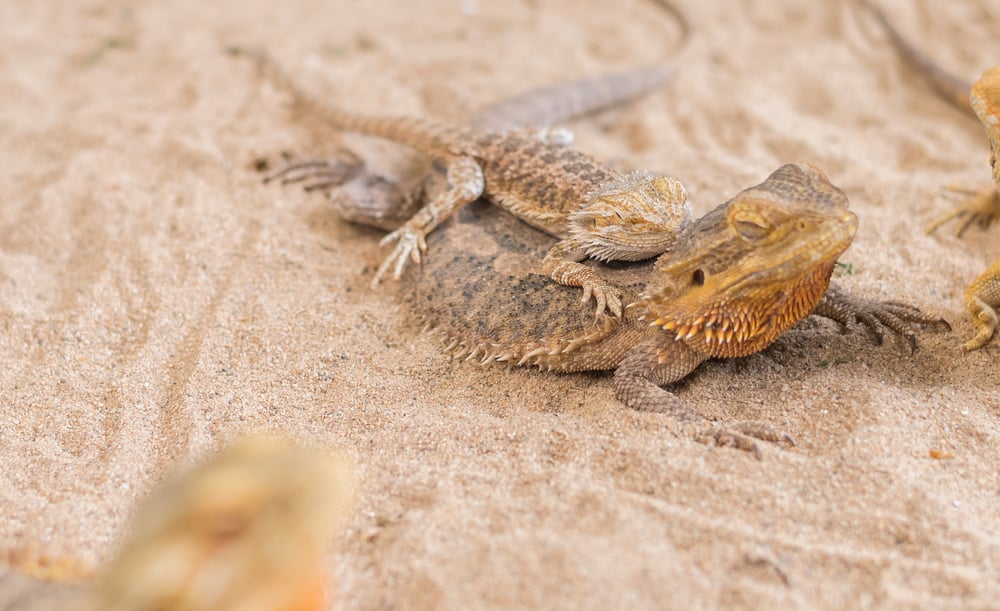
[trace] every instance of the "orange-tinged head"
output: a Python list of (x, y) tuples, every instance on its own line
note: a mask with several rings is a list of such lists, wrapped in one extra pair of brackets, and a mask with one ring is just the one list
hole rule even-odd
[(654, 279), (632, 307), (639, 308), (641, 318), (660, 327), (702, 354), (712, 357), (744, 356), (763, 349), (790, 327), (811, 313), (827, 288), (836, 260), (850, 245), (857, 229), (857, 217), (849, 210), (846, 196), (829, 182), (819, 169), (806, 162), (782, 166), (759, 185), (747, 189), (692, 224), (675, 250), (662, 256), (655, 264)]

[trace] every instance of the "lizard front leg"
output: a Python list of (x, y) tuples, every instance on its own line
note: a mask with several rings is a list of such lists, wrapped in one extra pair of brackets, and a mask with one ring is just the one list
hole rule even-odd
[[(629, 407), (641, 411), (649, 411), (666, 414), (683, 422), (701, 422), (705, 420), (699, 413), (689, 407), (679, 398), (661, 387), (681, 380), (708, 358), (704, 355), (696, 352), (683, 342), (675, 339), (673, 335), (662, 334), (636, 345), (628, 353), (614, 373), (614, 385), (616, 397)], [(699, 442), (732, 447), (751, 452), (760, 457), (760, 452), (756, 440), (795, 445), (791, 437), (768, 424), (755, 421), (748, 421), (714, 426), (695, 435)]]
[[(1000, 151), (1000, 65), (986, 71), (973, 87), (970, 96), (970, 105), (986, 132), (990, 151), (990, 163), (994, 185), (991, 196), (984, 195), (990, 206), (985, 213), (980, 212), (979, 217), (972, 218), (985, 227), (1000, 217)], [(967, 351), (982, 348), (995, 334), (998, 324), (998, 309), (1000, 305), (1000, 261), (997, 261), (974, 281), (965, 292), (964, 303), (972, 315), (977, 334), (963, 345)]]
[(874, 335), (877, 344), (881, 345), (884, 341), (886, 328), (907, 340), (913, 353), (917, 347), (916, 335), (909, 323), (926, 324), (950, 330), (950, 326), (944, 319), (927, 314), (912, 305), (896, 301), (883, 301), (864, 299), (851, 295), (832, 282), (828, 289), (812, 313), (839, 322), (845, 327), (853, 323), (861, 323)]
[(373, 286), (378, 284), (386, 273), (392, 268), (394, 279), (400, 278), (408, 260), (419, 263), (422, 255), (426, 250), (425, 236), (437, 227), (461, 207), (479, 198), (483, 192), (485, 183), (481, 167), (473, 157), (455, 157), (449, 162), (446, 172), (448, 188), (438, 196), (433, 198), (400, 228), (387, 235), (379, 244), (385, 245), (396, 241), (395, 248), (378, 269), (372, 281)]
[(584, 290), (583, 302), (587, 302), (592, 294), (597, 302), (596, 314), (600, 316), (607, 307), (616, 317), (621, 315), (620, 293), (590, 268), (579, 263), (589, 257), (604, 261), (638, 261), (662, 254), (671, 248), (691, 219), (686, 190), (678, 179), (642, 172), (633, 172), (594, 191), (578, 209), (570, 214), (567, 220), (569, 237), (556, 244), (547, 254), (543, 262), (543, 272), (556, 282), (571, 286), (581, 286)]
[(603, 279), (592, 269), (581, 263), (587, 256), (586, 249), (572, 238), (567, 238), (559, 242), (548, 251), (542, 263), (542, 272), (558, 283), (569, 286), (583, 287), (582, 303), (588, 303), (592, 294), (596, 302), (596, 316), (600, 317), (607, 308), (615, 317), (620, 317), (622, 313), (621, 292)]

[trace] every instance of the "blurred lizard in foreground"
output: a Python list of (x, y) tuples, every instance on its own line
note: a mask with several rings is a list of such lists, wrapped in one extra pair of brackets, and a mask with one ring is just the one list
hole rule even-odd
[[(678, 71), (672, 63), (664, 66), (650, 66), (602, 76), (554, 83), (494, 102), (477, 111), (464, 122), (474, 129), (499, 132), (519, 130), (554, 144), (569, 145), (573, 139), (572, 133), (555, 125), (624, 104), (668, 83)], [(332, 158), (310, 158), (284, 163), (267, 174), (265, 182), (281, 179), (283, 184), (302, 182), (306, 191), (330, 189), (328, 196), (338, 216), (347, 221), (389, 231), (396, 229), (418, 211), (422, 203), (444, 192), (447, 187), (445, 169), (436, 163), (419, 177), (407, 177), (397, 183), (386, 177), (368, 170), (362, 160), (349, 150), (341, 148)], [(408, 190), (401, 183), (413, 184)]]
[[(990, 149), (990, 161), (994, 185), (978, 192), (966, 191), (971, 196), (963, 204), (929, 224), (926, 231), (931, 232), (953, 219), (965, 219), (956, 232), (959, 237), (974, 223), (985, 229), (1000, 218), (1000, 94), (1000, 65), (987, 70), (975, 84), (971, 85), (944, 70), (907, 40), (889, 21), (883, 12), (868, 0), (859, 0), (881, 26), (899, 55), (919, 73), (944, 100), (978, 118), (986, 133)], [(970, 311), (977, 334), (963, 344), (966, 350), (976, 350), (986, 345), (995, 334), (1000, 320), (1000, 258), (969, 285), (964, 296), (964, 305)]]
[(208, 460), (158, 486), (140, 506), (115, 560), (91, 583), (63, 583), (73, 561), (14, 559), (13, 570), (0, 569), (0, 609), (15, 611), (66, 610), (133, 611), (143, 609), (166, 611), (318, 611), (326, 608), (326, 552), (353, 492), (352, 474), (344, 462), (317, 450), (303, 448), (279, 437), (257, 436), (241, 440)]

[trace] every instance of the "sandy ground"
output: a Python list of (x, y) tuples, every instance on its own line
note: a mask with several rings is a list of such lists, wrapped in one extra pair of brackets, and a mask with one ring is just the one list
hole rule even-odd
[[(682, 178), (699, 215), (787, 161), (812, 161), (848, 194), (862, 224), (845, 258), (856, 270), (841, 283), (863, 296), (907, 300), (952, 321), (954, 333), (924, 331), (914, 357), (900, 341), (877, 348), (862, 331), (844, 335), (823, 321), (794, 329), (761, 355), (705, 365), (676, 391), (712, 419), (763, 419), (796, 434), (795, 449), (766, 448), (762, 459), (676, 437), (657, 415), (632, 413), (614, 400), (608, 375), (559, 376), (451, 361), (405, 317), (391, 290), (372, 290), (366, 283), (383, 255), (376, 232), (339, 222), (322, 195), (261, 183), (253, 161), (285, 151), (307, 154), (328, 151), (336, 135), (288, 112), (287, 98), (262, 82), (252, 67), (221, 52), (228, 43), (263, 44), (301, 81), (333, 102), (352, 108), (452, 117), (503, 96), (563, 78), (592, 76), (669, 56), (678, 31), (663, 10), (647, 0), (613, 2), (429, 0), (423, 3), (300, 1), (50, 2), (0, 4), (0, 552), (28, 545), (97, 566), (109, 557), (136, 501), (178, 462), (188, 462), (247, 430), (281, 430), (305, 442), (346, 448), (358, 463), (361, 489), (354, 514), (330, 558), (342, 608), (576, 607), (581, 608), (996, 608), (1000, 599), (1000, 345), (966, 355), (959, 344), (973, 332), (960, 300), (967, 283), (1000, 253), (996, 230), (924, 236), (923, 224), (955, 203), (944, 184), (988, 185), (987, 151), (979, 124), (936, 99), (903, 68), (872, 23), (847, 3), (786, 0), (744, 3), (680, 1), (696, 33), (696, 51), (676, 83), (632, 106), (573, 124), (579, 148), (604, 158)], [(1000, 58), (1000, 8), (994, 0), (954, 2), (883, 0), (885, 11), (945, 64), (971, 80)]]

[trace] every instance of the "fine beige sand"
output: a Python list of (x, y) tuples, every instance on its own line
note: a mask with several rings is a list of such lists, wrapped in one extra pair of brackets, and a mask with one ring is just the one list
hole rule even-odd
[[(760, 355), (705, 365), (674, 391), (712, 420), (762, 419), (796, 435), (796, 448), (765, 447), (762, 458), (689, 440), (661, 416), (631, 412), (614, 399), (609, 375), (555, 375), (451, 361), (401, 310), (394, 289), (367, 285), (383, 255), (378, 232), (341, 223), (322, 194), (262, 184), (255, 160), (332, 152), (337, 134), (289, 111), (288, 98), (262, 81), (250, 64), (222, 53), (228, 43), (263, 45), (309, 90), (348, 108), (452, 118), (501, 97), (556, 80), (597, 75), (668, 58), (679, 33), (668, 14), (650, 0), (612, 2), (431, 0), (422, 3), (297, 0), (145, 3), (141, 2), (4, 2), (0, 17), (0, 554), (27, 548), (97, 567), (109, 559), (137, 501), (178, 463), (187, 464), (248, 430), (277, 430), (307, 443), (342, 447), (357, 461), (360, 490), (353, 515), (329, 559), (339, 608), (997, 608), (1000, 597), (1000, 343), (967, 355), (960, 346), (973, 330), (960, 301), (966, 285), (1000, 253), (999, 230), (924, 235), (923, 225), (958, 201), (945, 185), (989, 186), (986, 142), (979, 124), (935, 98), (898, 60), (873, 22), (848, 2), (679, 2), (696, 32), (686, 65), (676, 82), (635, 104), (572, 124), (579, 148), (604, 159), (679, 176), (699, 215), (788, 161), (814, 162), (848, 194), (861, 222), (841, 284), (864, 297), (910, 301), (951, 321), (954, 332), (922, 331), (917, 354), (895, 339), (878, 348), (860, 328), (844, 335), (830, 322), (806, 321)], [(880, 1), (901, 29), (969, 81), (1000, 60), (1000, 9), (994, 0)], [(351, 138), (381, 167), (391, 171), (396, 149)]]

